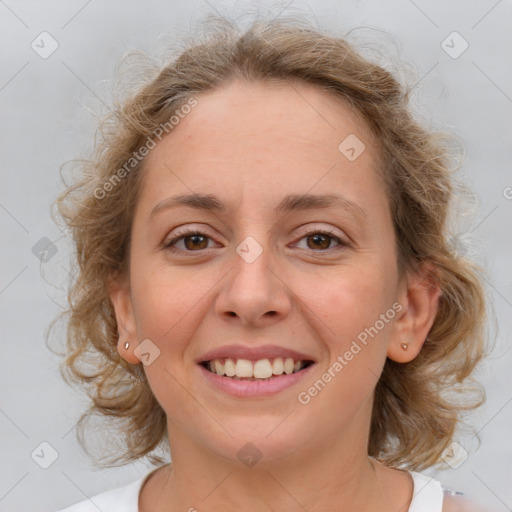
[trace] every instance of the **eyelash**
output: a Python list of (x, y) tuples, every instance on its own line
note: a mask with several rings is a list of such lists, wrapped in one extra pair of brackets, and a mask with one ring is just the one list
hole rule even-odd
[[(174, 248), (174, 244), (188, 236), (196, 235), (203, 236), (211, 240), (212, 238), (198, 230), (188, 229), (179, 233), (170, 240), (164, 242), (163, 247), (164, 248), (176, 253), (191, 255), (203, 252), (209, 249), (201, 249), (194, 251)], [(321, 230), (312, 230), (303, 232), (300, 240), (316, 234), (327, 236), (338, 243), (337, 246), (326, 249), (321, 249), (317, 250), (309, 249), (315, 253), (329, 253), (334, 250), (340, 249), (345, 247), (349, 247), (350, 245), (347, 241), (342, 239), (333, 232), (328, 229)]]

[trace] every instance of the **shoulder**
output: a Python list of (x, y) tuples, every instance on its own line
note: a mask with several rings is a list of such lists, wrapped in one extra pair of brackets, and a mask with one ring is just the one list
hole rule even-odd
[(442, 512), (488, 512), (487, 510), (473, 503), (465, 497), (460, 495), (453, 495), (449, 493), (444, 493), (443, 507)]
[(138, 512), (138, 497), (139, 491), (143, 478), (138, 480), (127, 485), (109, 490), (85, 500), (58, 511), (56, 512), (98, 512), (98, 510), (104, 510), (110, 512)]
[(100, 511), (111, 512), (139, 512), (139, 501), (141, 490), (154, 474), (160, 474), (162, 469), (168, 466), (170, 469), (170, 463), (151, 470), (150, 472), (136, 480), (123, 486), (109, 490), (63, 509), (59, 510), (55, 512), (96, 512)]

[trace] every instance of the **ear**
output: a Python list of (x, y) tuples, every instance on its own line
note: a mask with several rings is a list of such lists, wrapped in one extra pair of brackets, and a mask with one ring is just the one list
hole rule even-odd
[(441, 294), (436, 267), (432, 263), (424, 262), (414, 269), (406, 272), (400, 288), (399, 297), (399, 302), (402, 306), (394, 324), (394, 329), (388, 346), (387, 357), (392, 360), (401, 363), (411, 362), (421, 350), (436, 316), (439, 298)]
[(133, 312), (133, 307), (129, 279), (123, 275), (119, 274), (111, 274), (108, 279), (107, 283), (107, 287), (110, 299), (113, 305), (118, 329), (119, 337), (117, 349), (121, 357), (129, 363), (134, 364), (140, 363), (140, 360), (135, 356), (134, 351), (138, 345), (135, 318)]

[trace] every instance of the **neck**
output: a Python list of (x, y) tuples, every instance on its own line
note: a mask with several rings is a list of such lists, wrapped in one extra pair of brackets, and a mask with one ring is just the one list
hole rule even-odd
[(151, 492), (146, 492), (146, 499), (141, 499), (140, 512), (166, 509), (194, 511), (241, 510), (249, 512), (265, 510), (307, 510), (311, 512), (332, 510), (332, 503), (339, 504), (340, 510), (356, 510), (361, 511), (386, 510), (385, 503), (389, 503), (389, 472), (394, 471), (377, 464), (367, 457), (365, 445), (346, 447), (343, 442), (329, 450), (319, 450), (317, 446), (306, 448), (285, 459), (259, 462), (251, 468), (242, 467), (236, 463), (199, 449), (194, 443), (182, 439), (171, 449), (173, 456), (172, 467), (166, 467), (158, 477), (154, 479)]

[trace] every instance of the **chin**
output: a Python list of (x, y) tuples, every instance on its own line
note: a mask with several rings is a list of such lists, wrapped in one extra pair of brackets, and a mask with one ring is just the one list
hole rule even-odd
[(298, 450), (309, 442), (307, 437), (315, 438), (314, 430), (309, 437), (308, 430), (291, 421), (286, 426), (286, 415), (263, 418), (240, 418), (224, 426), (233, 437), (221, 434), (213, 439), (209, 437), (204, 439), (204, 443), (209, 446), (210, 450), (230, 463), (234, 463), (238, 466), (251, 468), (256, 466), (261, 469), (265, 468), (295, 456)]

